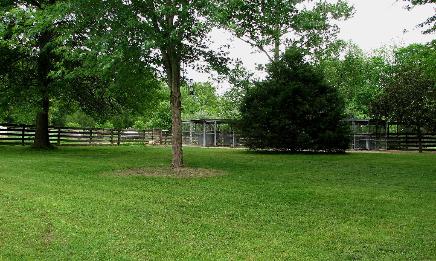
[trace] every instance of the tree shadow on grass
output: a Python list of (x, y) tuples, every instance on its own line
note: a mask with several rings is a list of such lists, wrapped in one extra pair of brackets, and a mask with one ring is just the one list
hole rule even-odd
[(345, 151), (315, 151), (303, 150), (299, 151), (295, 150), (255, 150), (249, 149), (244, 152), (248, 154), (263, 155), (348, 155), (350, 154)]

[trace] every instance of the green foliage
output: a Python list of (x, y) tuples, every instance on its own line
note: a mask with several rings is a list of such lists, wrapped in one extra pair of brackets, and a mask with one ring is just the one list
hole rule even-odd
[(348, 147), (348, 136), (347, 128), (342, 120), (344, 107), (336, 89), (327, 84), (320, 73), (311, 65), (305, 62), (300, 50), (296, 49), (289, 49), (280, 61), (272, 63), (269, 68), (269, 76), (266, 80), (257, 84), (254, 88), (249, 90), (242, 106), (241, 111), (242, 118), (241, 123), (242, 134), (246, 139), (246, 144), (250, 149), (259, 150), (301, 151), (305, 150), (336, 152), (345, 151)]
[(383, 91), (373, 105), (373, 112), (378, 117), (382, 117), (389, 120), (402, 123), (419, 131), (424, 127), (430, 130), (436, 130), (436, 40), (432, 43), (425, 45), (414, 44), (396, 51), (395, 56), (395, 62), (391, 67), (388, 75), (385, 80)]
[(123, 46), (108, 50), (107, 42), (100, 43), (107, 49), (97, 48), (91, 49), (82, 44), (91, 39), (83, 33), (93, 28), (77, 11), (81, 6), (79, 1), (10, 1), (1, 3), (3, 8), (0, 12), (0, 19), (3, 25), (0, 29), (0, 57), (5, 63), (0, 64), (0, 90), (3, 94), (0, 98), (0, 107), (4, 113), (3, 118), (20, 123), (24, 119), (16, 116), (18, 107), (26, 108), (27, 111), (36, 113), (40, 108), (43, 97), (47, 96), (50, 101), (50, 119), (52, 124), (59, 125), (70, 124), (82, 126), (81, 121), (68, 121), (65, 117), (74, 117), (74, 113), (85, 113), (88, 117), (92, 117), (96, 123), (111, 120), (121, 127), (129, 124), (135, 116), (153, 107), (153, 98), (161, 85), (148, 65), (143, 61), (137, 46)]
[(371, 117), (370, 109), (370, 105), (376, 98), (382, 88), (382, 81), (386, 76), (389, 66), (389, 62), (384, 56), (380, 55), (367, 56), (361, 49), (354, 45), (348, 45), (344, 58), (341, 58), (332, 56), (326, 59), (322, 59), (319, 65), (319, 69), (322, 70), (328, 83), (337, 89), (345, 102), (345, 113), (348, 118), (366, 118)]
[(301, 0), (229, 0), (225, 1), (220, 1), (215, 16), (219, 24), (233, 32), (236, 36), (267, 55), (270, 61), (277, 60), (279, 56), (281, 45), (302, 47), (307, 50), (311, 50), (315, 53), (323, 50), (333, 41), (338, 32), (338, 27), (335, 25), (334, 20), (346, 19), (352, 15), (352, 9), (346, 1), (316, 1), (316, 2)]
[(218, 118), (220, 111), (220, 100), (213, 85), (209, 83), (196, 83), (190, 86), (185, 86), (182, 90), (182, 98), (183, 102), (182, 109), (182, 118), (185, 120), (193, 119), (210, 118)]
[[(424, 28), (423, 34), (430, 34), (435, 32), (436, 30), (436, 14), (434, 14), (418, 25), (419, 27)], [(435, 6), (435, 1), (433, 0), (402, 0), (409, 3), (407, 7), (409, 10), (418, 5), (433, 5), (433, 10)]]
[(77, 111), (67, 116), (66, 115), (65, 123), (66, 121), (65, 126), (70, 127), (93, 128), (96, 127), (96, 123), (94, 119), (88, 115), (87, 115), (81, 111)]
[(240, 108), (247, 91), (249, 89), (253, 87), (253, 74), (247, 71), (241, 64), (237, 63), (235, 67), (230, 71), (228, 75), (228, 79), (230, 84), (230, 88), (220, 97), (220, 117), (226, 119), (238, 119), (240, 116)]

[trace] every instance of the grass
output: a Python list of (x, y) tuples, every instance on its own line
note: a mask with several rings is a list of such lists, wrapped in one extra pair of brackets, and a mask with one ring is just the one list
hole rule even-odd
[(185, 148), (185, 160), (188, 167), (220, 170), (226, 174), (214, 177), (188, 178), (109, 175), (104, 173), (129, 168), (163, 168), (170, 162), (170, 149), (133, 146), (109, 147), (65, 147), (52, 151), (36, 151), (28, 148), (2, 146), (0, 150), (0, 259), (9, 260), (24, 259), (57, 260), (63, 259), (84, 260), (187, 259), (192, 260), (229, 259), (368, 260), (436, 260), (436, 155), (408, 153), (391, 154), (369, 153), (352, 153), (345, 155), (272, 155), (250, 153), (240, 150)]

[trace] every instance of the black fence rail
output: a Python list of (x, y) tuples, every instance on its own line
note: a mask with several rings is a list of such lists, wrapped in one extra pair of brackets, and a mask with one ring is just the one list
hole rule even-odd
[[(142, 130), (128, 129), (77, 128), (69, 127), (58, 127), (50, 126), (49, 131), (50, 139), (51, 143), (58, 146), (69, 145), (113, 145), (136, 144), (167, 145), (171, 145), (171, 132), (167, 130), (157, 129)], [(398, 126), (381, 128), (384, 126), (370, 125), (360, 120), (360, 123), (352, 122), (353, 133), (351, 137), (350, 149), (357, 150), (419, 150), (420, 144), (423, 150), (432, 151), (436, 151), (436, 133), (423, 133), (420, 138), (416, 133), (404, 131), (399, 131)], [(183, 143), (187, 145), (210, 147), (237, 147), (244, 146), (244, 139), (236, 132), (232, 129), (223, 127), (219, 125), (214, 120), (213, 124), (201, 123), (196, 125), (191, 123), (186, 125), (182, 131), (183, 135)], [(32, 144), (35, 136), (35, 126), (31, 125), (5, 124), (0, 124), (0, 144), (17, 145), (28, 145)]]
[(417, 134), (411, 133), (402, 133), (400, 134), (381, 135), (369, 134), (356, 134), (352, 135), (352, 141), (351, 148), (357, 150), (419, 150), (420, 142), (423, 150), (432, 151), (436, 151), (436, 133), (432, 133), (422, 134), (421, 139)]
[[(49, 127), (49, 134), (51, 143), (59, 146), (66, 145), (115, 145), (139, 143), (161, 145), (167, 145), (171, 144), (171, 133), (166, 130), (156, 129), (146, 130), (122, 129), (81, 128), (60, 127)], [(35, 137), (35, 126), (31, 125), (0, 124), (0, 144), (4, 144), (17, 145), (17, 144), (26, 145), (32, 144)]]

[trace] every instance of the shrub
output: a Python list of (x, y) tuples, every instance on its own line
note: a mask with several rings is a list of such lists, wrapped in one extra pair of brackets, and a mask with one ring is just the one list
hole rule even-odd
[(257, 83), (254, 88), (249, 90), (241, 107), (241, 131), (248, 147), (253, 150), (298, 151), (311, 151), (344, 152), (349, 146), (349, 130), (343, 121), (344, 105), (337, 91), (325, 82), (322, 75), (315, 70), (313, 66), (306, 62), (301, 52), (297, 49), (289, 49), (280, 60), (268, 66), (268, 77), (265, 81)]

